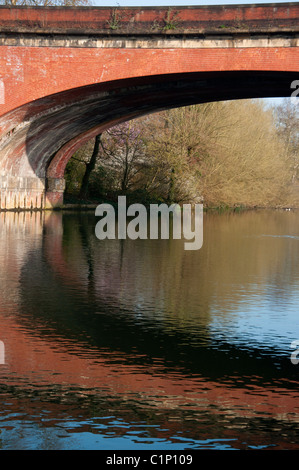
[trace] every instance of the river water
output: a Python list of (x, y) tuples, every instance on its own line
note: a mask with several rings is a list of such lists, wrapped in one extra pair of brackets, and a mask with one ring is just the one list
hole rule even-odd
[(185, 251), (183, 240), (98, 240), (95, 236), (95, 213), (0, 213), (0, 219), (0, 360), (0, 449), (135, 449), (176, 450), (195, 449), (299, 449), (299, 369), (295, 341), (299, 340), (299, 212), (278, 210), (220, 214), (205, 213), (203, 247), (197, 251)]

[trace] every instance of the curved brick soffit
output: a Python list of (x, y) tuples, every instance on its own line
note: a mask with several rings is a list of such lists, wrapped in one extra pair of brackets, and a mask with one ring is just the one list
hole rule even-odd
[(42, 178), (46, 176), (59, 178), (63, 177), (65, 167), (75, 150), (92, 137), (115, 124), (156, 111), (181, 106), (210, 101), (261, 97), (290, 96), (290, 83), (299, 77), (296, 72), (220, 72), (176, 74), (136, 78), (111, 82), (73, 89), (37, 100), (14, 110), (1, 118), (0, 123), (2, 134), (0, 145), (0, 167), (2, 171), (12, 174), (21, 174), (28, 170), (28, 162), (35, 175)]

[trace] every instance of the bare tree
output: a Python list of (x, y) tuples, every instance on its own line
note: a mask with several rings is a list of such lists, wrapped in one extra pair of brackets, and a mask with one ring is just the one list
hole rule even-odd
[(285, 145), (285, 148), (289, 158), (292, 174), (292, 182), (296, 181), (298, 177), (299, 165), (299, 109), (297, 105), (293, 103), (289, 97), (283, 100), (281, 105), (277, 106), (276, 110), (277, 124), (277, 128), (279, 137), (281, 138)]
[(206, 205), (226, 205), (263, 206), (279, 204), (284, 196), (289, 174), (282, 144), (278, 139), (272, 112), (264, 108), (261, 101), (242, 100), (238, 101), (206, 104), (170, 110), (160, 115), (165, 124), (160, 122), (157, 126), (153, 123), (152, 137), (146, 149), (152, 156), (156, 156), (156, 164), (161, 170), (161, 174), (168, 174), (168, 189), (175, 202), (204, 200)]
[(90, 177), (90, 176), (96, 165), (97, 160), (99, 155), (99, 151), (102, 135), (103, 134), (100, 134), (96, 136), (94, 144), (93, 151), (91, 157), (89, 161), (84, 161), (85, 165), (85, 171), (82, 180), (79, 196), (80, 199), (86, 199), (88, 194), (88, 188)]
[[(136, 191), (148, 200), (157, 200), (171, 202), (198, 202), (203, 200), (206, 206), (235, 205), (267, 207), (291, 204), (291, 179), (295, 166), (290, 165), (290, 153), (287, 147), (297, 148), (298, 139), (289, 135), (290, 129), (281, 118), (281, 128), (277, 130), (273, 111), (264, 107), (263, 102), (258, 100), (243, 100), (219, 103), (211, 103), (174, 109), (155, 114), (116, 126), (103, 133), (99, 144), (101, 158), (95, 163), (95, 170), (92, 174), (92, 187), (103, 189), (102, 195)], [(85, 164), (79, 163), (81, 180), (90, 162), (90, 158), (91, 148), (80, 156), (85, 160)], [(284, 135), (285, 139), (280, 136), (279, 131)], [(294, 135), (297, 135), (295, 126)]]
[(119, 187), (122, 192), (129, 190), (137, 181), (139, 172), (143, 170), (145, 149), (143, 137), (143, 127), (140, 120), (133, 120), (111, 128), (103, 134), (103, 137), (101, 143), (103, 154), (102, 164), (109, 168), (114, 172), (115, 176), (119, 182)]

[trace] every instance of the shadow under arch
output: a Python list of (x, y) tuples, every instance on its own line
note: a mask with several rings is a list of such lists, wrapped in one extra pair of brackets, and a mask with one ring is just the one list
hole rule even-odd
[(38, 100), (34, 107), (39, 111), (32, 117), (32, 109), (24, 120), (30, 122), (24, 144), (24, 153), (35, 175), (40, 178), (47, 178), (47, 195), (51, 205), (60, 204), (64, 189), (63, 178), (65, 166), (77, 148), (97, 134), (116, 124), (151, 113), (172, 108), (207, 102), (228, 100), (273, 97), (287, 97), (291, 95), (291, 83), (297, 76), (297, 72), (226, 71), (222, 72), (206, 72), (160, 75), (114, 81), (71, 90)]

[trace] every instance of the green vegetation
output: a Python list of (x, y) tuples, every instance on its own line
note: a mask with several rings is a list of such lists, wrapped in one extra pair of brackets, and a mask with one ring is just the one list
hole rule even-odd
[(278, 108), (266, 108), (262, 100), (242, 100), (204, 104), (178, 108), (154, 114), (113, 127), (94, 140), (89, 142), (74, 155), (67, 166), (65, 175), (67, 184), (66, 201), (96, 202), (101, 201), (116, 201), (119, 194), (125, 194), (130, 202), (151, 203), (156, 202), (197, 203), (203, 201), (205, 208), (216, 208), (222, 211), (232, 207), (235, 211), (257, 207), (299, 207), (299, 129), (298, 112), (288, 99)]
[(179, 18), (179, 13), (178, 11), (174, 11), (169, 7), (166, 14), (165, 18), (163, 19), (164, 23), (164, 25), (163, 29), (166, 30), (171, 30), (176, 29), (179, 25), (178, 16)]
[(110, 28), (110, 29), (114, 30), (118, 29), (120, 22), (120, 17), (117, 8), (113, 8), (110, 15), (110, 19), (107, 22)]

